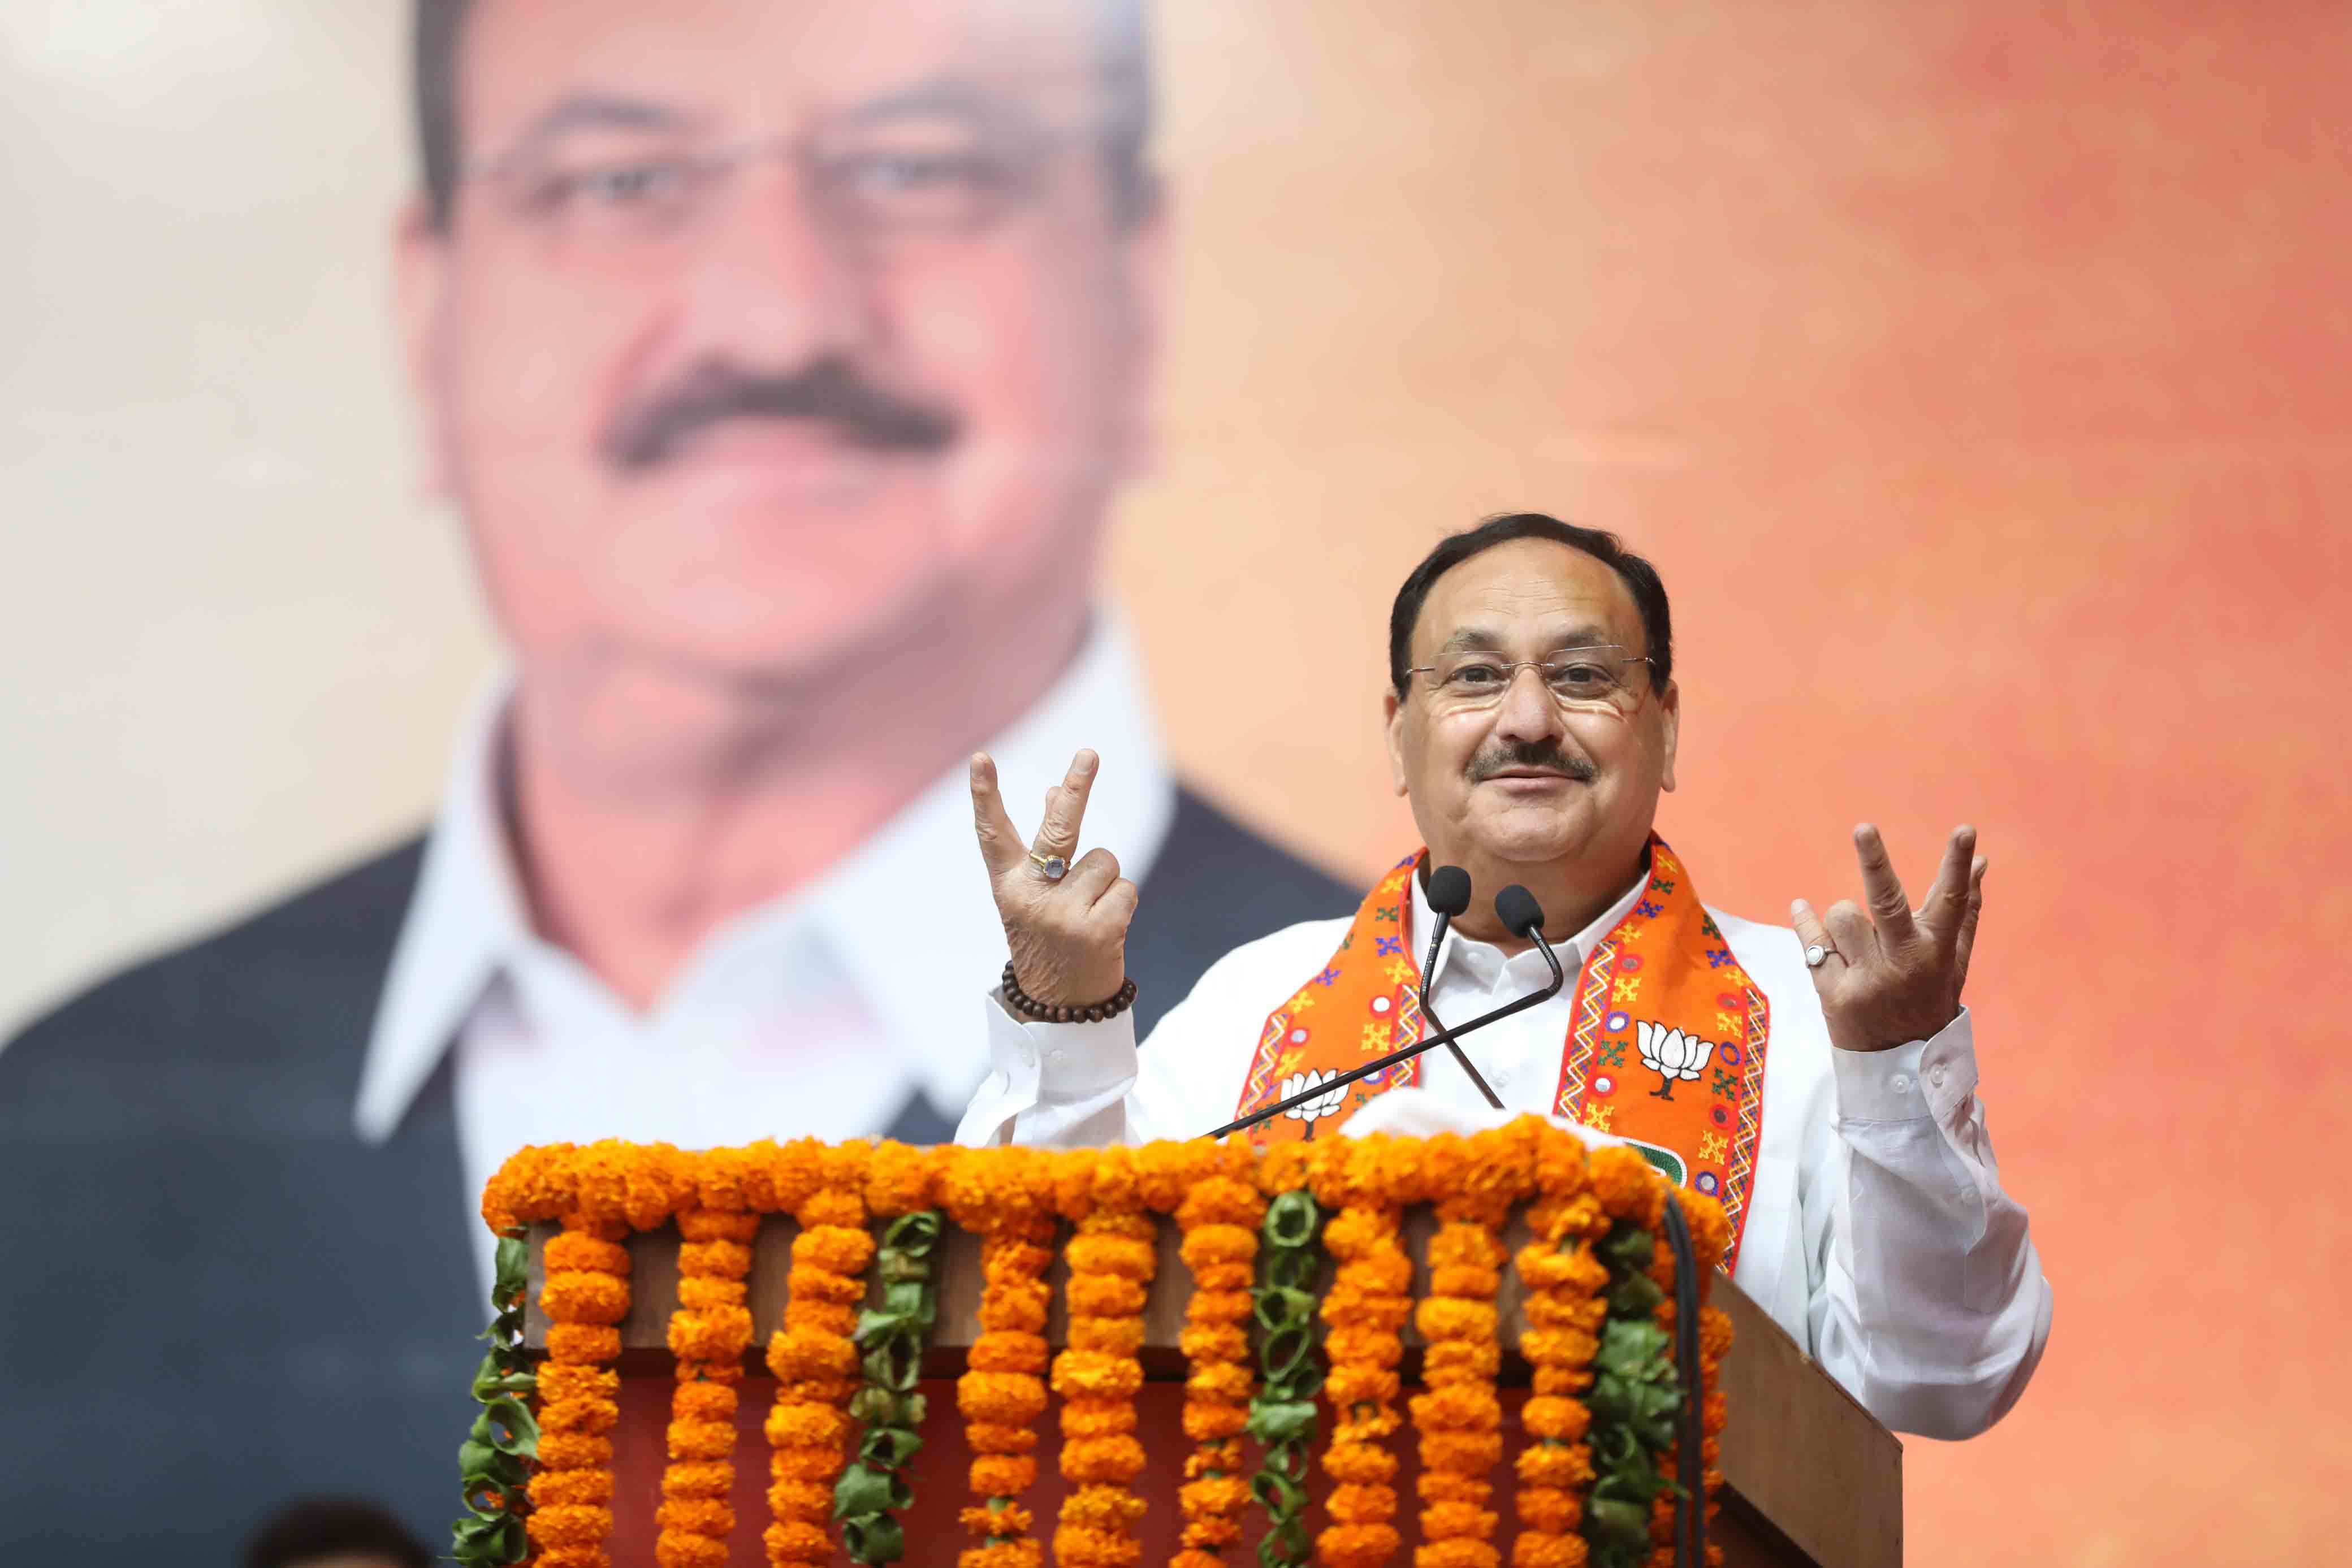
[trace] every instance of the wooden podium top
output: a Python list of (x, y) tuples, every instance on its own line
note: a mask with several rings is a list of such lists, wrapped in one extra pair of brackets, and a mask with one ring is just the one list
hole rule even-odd
[[(1901, 1444), (1824, 1372), (1753, 1301), (1718, 1274), (1711, 1299), (1731, 1317), (1737, 1339), (1720, 1375), (1731, 1416), (1720, 1444), (1725, 1535), (1743, 1537), (1749, 1547), (1727, 1552), (1727, 1563), (1811, 1563), (1822, 1568), (1895, 1568), (1902, 1557)], [(632, 1306), (621, 1327), (624, 1376), (667, 1375), (667, 1323), (677, 1303), (677, 1230), (672, 1227), (632, 1236)], [(925, 1373), (940, 1377), (961, 1374), (964, 1352), (980, 1333), (977, 1313), (982, 1281), (978, 1238), (950, 1226), (939, 1243), (940, 1314)], [(1150, 1377), (1181, 1378), (1184, 1370), (1177, 1343), (1191, 1283), (1174, 1225), (1161, 1223), (1161, 1263), (1147, 1301), (1144, 1364)], [(761, 1223), (748, 1285), (756, 1346), (763, 1346), (782, 1319), (795, 1222), (772, 1215)], [(544, 1243), (557, 1228), (540, 1224), (530, 1230), (530, 1303), (524, 1341), (542, 1348), (548, 1323), (539, 1306)], [(1404, 1240), (1416, 1266), (1415, 1296), (1426, 1289), (1426, 1249), (1436, 1221), (1426, 1207), (1408, 1210)], [(1507, 1346), (1524, 1328), (1516, 1271), (1506, 1270), (1499, 1299)], [(1047, 1339), (1059, 1344), (1066, 1332), (1063, 1264), (1056, 1260)], [(1403, 1375), (1411, 1382), (1418, 1375), (1418, 1336), (1408, 1322)], [(1507, 1353), (1503, 1380), (1525, 1382), (1526, 1364)], [(1504, 1239), (1514, 1250), (1529, 1238), (1516, 1217)]]

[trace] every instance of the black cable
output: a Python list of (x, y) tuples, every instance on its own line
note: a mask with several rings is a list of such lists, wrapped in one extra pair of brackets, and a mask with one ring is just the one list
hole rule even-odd
[(1696, 1268), (1686, 1218), (1675, 1197), (1669, 1193), (1664, 1207), (1664, 1228), (1674, 1253), (1675, 1270), (1675, 1353), (1683, 1396), (1681, 1408), (1683, 1430), (1678, 1448), (1678, 1479), (1684, 1494), (1677, 1503), (1676, 1568), (1704, 1568), (1706, 1562), (1705, 1541), (1703, 1385)]

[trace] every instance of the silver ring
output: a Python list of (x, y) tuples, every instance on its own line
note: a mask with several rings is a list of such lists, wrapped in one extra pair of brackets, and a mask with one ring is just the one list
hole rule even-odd
[(1065, 857), (1057, 855), (1046, 855), (1032, 851), (1029, 857), (1037, 869), (1040, 875), (1048, 882), (1057, 882), (1066, 876), (1070, 863)]
[(1824, 965), (1830, 950), (1818, 943), (1807, 946), (1804, 951), (1804, 958), (1808, 968), (1817, 968)]

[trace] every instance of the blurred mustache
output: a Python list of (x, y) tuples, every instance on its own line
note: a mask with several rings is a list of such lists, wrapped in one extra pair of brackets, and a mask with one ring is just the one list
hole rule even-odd
[(1590, 783), (1597, 775), (1597, 768), (1586, 758), (1568, 754), (1555, 740), (1510, 743), (1493, 750), (1481, 752), (1473, 760), (1468, 770), (1469, 780), (1475, 785), (1508, 770), (1537, 768), (1556, 772), (1576, 781)]
[(812, 420), (833, 424), (852, 446), (877, 452), (922, 454), (940, 452), (954, 442), (960, 426), (951, 412), (884, 391), (865, 379), (845, 357), (830, 354), (787, 376), (757, 376), (723, 362), (705, 362), (675, 385), (619, 417), (601, 443), (605, 458), (623, 473), (637, 473), (669, 460), (703, 430), (731, 419)]

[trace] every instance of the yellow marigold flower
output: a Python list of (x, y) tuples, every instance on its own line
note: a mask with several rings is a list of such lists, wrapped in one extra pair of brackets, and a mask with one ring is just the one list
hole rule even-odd
[(1046, 1342), (1039, 1334), (994, 1332), (981, 1334), (968, 1354), (967, 1364), (969, 1370), (1035, 1375), (1044, 1372), (1050, 1354)]
[(1071, 1316), (1118, 1316), (1143, 1311), (1147, 1294), (1143, 1286), (1130, 1279), (1106, 1274), (1079, 1272), (1076, 1260), (1072, 1261), (1073, 1271), (1066, 1288), (1066, 1297)]

